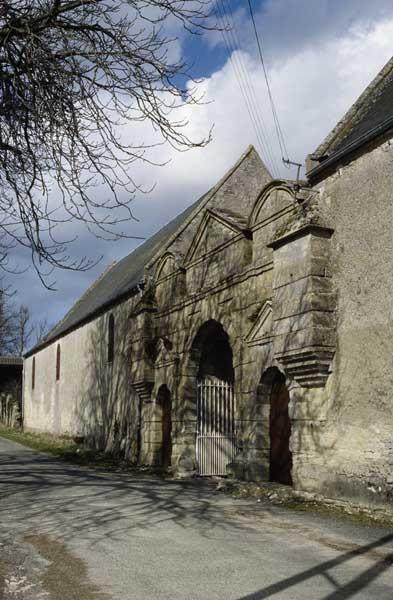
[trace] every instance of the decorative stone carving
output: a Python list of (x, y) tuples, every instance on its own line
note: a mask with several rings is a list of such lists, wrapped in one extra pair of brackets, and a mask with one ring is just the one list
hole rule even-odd
[(157, 357), (155, 363), (155, 367), (158, 368), (166, 367), (175, 364), (178, 360), (176, 353), (172, 349), (172, 343), (166, 338), (159, 338), (157, 345)]
[(145, 402), (151, 401), (151, 393), (154, 385), (154, 381), (139, 380), (141, 381), (135, 381), (131, 383), (132, 387), (141, 399)]
[(246, 337), (246, 342), (250, 347), (258, 345), (262, 345), (271, 342), (273, 334), (272, 330), (273, 326), (272, 305), (271, 301), (266, 301), (259, 312), (256, 320)]
[(251, 261), (252, 253), (251, 235), (247, 227), (246, 221), (239, 215), (232, 213), (207, 210), (201, 222), (185, 257), (184, 264), (186, 271), (186, 286), (188, 294), (196, 294), (203, 289), (215, 287), (220, 282), (235, 274)]
[[(206, 210), (200, 225), (187, 253), (184, 262), (187, 265), (203, 258), (211, 252), (215, 251), (233, 240), (234, 236), (243, 235), (246, 228), (246, 222), (236, 223), (233, 217), (229, 219), (228, 215), (224, 216), (211, 210)], [(239, 221), (242, 219), (238, 216)]]
[(185, 291), (185, 271), (182, 266), (181, 257), (167, 252), (160, 260), (156, 269), (155, 282), (156, 289), (155, 294), (158, 307), (162, 309), (172, 305), (179, 299), (181, 299)]

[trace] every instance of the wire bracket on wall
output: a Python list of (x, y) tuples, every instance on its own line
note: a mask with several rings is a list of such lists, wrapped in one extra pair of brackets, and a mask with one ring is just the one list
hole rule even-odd
[(297, 189), (300, 189), (300, 170), (303, 165), (301, 164), (303, 163), (298, 163), (290, 160), (289, 158), (285, 159), (286, 158), (282, 157), (282, 161), (288, 168), (291, 166), (295, 166), (297, 167), (297, 171), (296, 182)]

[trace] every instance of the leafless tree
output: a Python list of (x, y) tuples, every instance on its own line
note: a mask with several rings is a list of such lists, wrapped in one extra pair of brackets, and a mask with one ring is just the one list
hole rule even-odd
[[(58, 237), (59, 225), (70, 220), (83, 222), (93, 233), (115, 239), (119, 237), (119, 223), (132, 218), (129, 202), (140, 189), (134, 178), (132, 166), (135, 161), (150, 161), (149, 144), (122, 135), (125, 125), (148, 121), (158, 136), (159, 144), (168, 143), (180, 150), (206, 145), (211, 134), (194, 141), (186, 135), (185, 122), (175, 116), (179, 106), (200, 102), (194, 86), (189, 86), (190, 77), (185, 62), (171, 59), (170, 47), (176, 39), (168, 33), (173, 24), (180, 25), (187, 33), (196, 34), (215, 26), (209, 14), (211, 0), (2, 0), (0, 4), (0, 265), (4, 265), (10, 243), (21, 244), (29, 249), (37, 271), (44, 280), (44, 265), (83, 270), (92, 266), (87, 258), (71, 259), (67, 250), (70, 239), (62, 240)], [(96, 188), (100, 185), (106, 190), (102, 202), (97, 196)], [(53, 203), (53, 197), (60, 193), (61, 200), (57, 207)]]
[(14, 330), (13, 343), (14, 353), (18, 356), (23, 356), (24, 352), (27, 350), (35, 329), (32, 320), (30, 311), (28, 307), (22, 304), (14, 314), (13, 321), (13, 332)]
[(37, 322), (34, 327), (35, 339), (35, 344), (38, 344), (43, 341), (48, 333), (52, 327), (52, 325), (51, 325), (46, 317), (44, 317), (44, 318)]
[(29, 307), (25, 305), (18, 305), (15, 303), (16, 293), (10, 286), (6, 286), (4, 280), (0, 280), (0, 355), (13, 355), (22, 356), (29, 348), (33, 342), (38, 343), (43, 340), (51, 327), (46, 317), (37, 323), (33, 321)]
[(0, 287), (0, 355), (4, 355), (10, 353), (13, 341), (13, 318), (14, 316), (9, 304), (10, 293), (9, 290), (4, 287)]

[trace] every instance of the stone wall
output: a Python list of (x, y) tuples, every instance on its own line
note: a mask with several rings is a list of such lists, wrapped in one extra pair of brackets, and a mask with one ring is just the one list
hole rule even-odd
[[(139, 421), (138, 409), (139, 405), (137, 396), (130, 386), (130, 369), (128, 317), (134, 299), (130, 299), (75, 330), (39, 351), (25, 360), (24, 397), (24, 425), (27, 430), (42, 431), (86, 439), (86, 442), (99, 448), (127, 454), (132, 459), (136, 460), (137, 450), (137, 433)], [(113, 362), (108, 363), (108, 322), (110, 313), (114, 316), (115, 329), (114, 358)], [(56, 353), (60, 345), (60, 377), (56, 381)], [(33, 360), (35, 364), (34, 389), (33, 386)]]
[[(269, 421), (273, 372), (285, 375), (290, 398), (292, 481), (297, 489), (374, 504), (390, 502), (393, 457), (392, 414), (392, 316), (393, 202), (390, 176), (393, 159), (392, 147), (387, 143), (368, 151), (313, 188), (302, 190), (287, 182), (271, 182), (253, 154), (217, 187), (207, 203), (162, 249), (146, 268), (144, 290), (111, 310), (115, 317), (117, 339), (114, 364), (108, 365), (106, 351), (108, 311), (35, 354), (36, 368), (35, 390), (31, 389), (32, 356), (26, 362), (25, 391), (25, 423), (29, 428), (85, 436), (98, 446), (122, 452), (146, 465), (162, 464), (163, 425), (162, 390), (169, 395), (172, 409), (172, 470), (190, 474), (196, 472), (197, 382), (202, 350), (199, 337), (206, 326), (224, 332), (231, 349), (236, 403), (235, 419), (238, 454), (230, 469), (242, 478), (268, 480), (270, 454)], [(56, 343), (61, 344), (61, 379), (55, 382)]]
[(353, 499), (369, 504), (375, 504), (391, 502), (393, 484), (392, 470), (393, 464), (393, 307), (392, 301), (393, 293), (393, 191), (391, 180), (393, 161), (393, 147), (388, 140), (381, 144), (366, 149), (363, 154), (337, 170), (335, 174), (317, 185), (319, 210), (325, 222), (335, 230), (331, 240), (331, 273), (337, 301), (336, 320), (336, 351), (324, 397), (325, 422), (315, 432), (317, 452), (299, 470), (299, 483), (303, 489), (320, 491), (328, 496)]

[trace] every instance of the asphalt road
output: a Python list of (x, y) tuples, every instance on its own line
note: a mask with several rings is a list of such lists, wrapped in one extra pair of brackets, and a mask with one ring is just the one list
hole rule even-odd
[(251, 500), (235, 500), (203, 482), (180, 482), (113, 474), (102, 474), (68, 465), (0, 438), (0, 599), (5, 600), (253, 600), (275, 599), (296, 600), (393, 599), (393, 532), (309, 513), (298, 513)]

